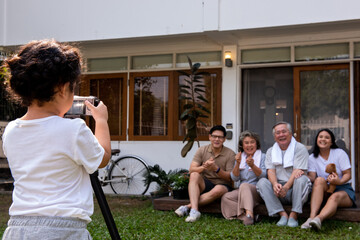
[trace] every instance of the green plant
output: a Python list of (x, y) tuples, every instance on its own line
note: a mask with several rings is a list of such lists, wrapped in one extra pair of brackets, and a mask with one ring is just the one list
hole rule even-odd
[(171, 185), (172, 190), (179, 190), (186, 189), (188, 188), (189, 180), (189, 172), (187, 170), (183, 169), (180, 173), (180, 170), (179, 173), (174, 175), (173, 177), (173, 181), (172, 186)]
[(26, 110), (26, 108), (21, 106), (18, 102), (16, 102), (14, 98), (10, 96), (9, 92), (7, 91), (7, 87), (8, 83), (6, 78), (5, 77), (8, 73), (6, 68), (2, 66), (2, 62), (0, 60), (0, 114), (0, 120), (3, 121), (10, 121), (19, 117), (25, 114)]
[(186, 134), (184, 138), (183, 142), (187, 141), (187, 142), (181, 151), (182, 158), (186, 156), (186, 155), (191, 149), (195, 141), (200, 145), (197, 139), (198, 133), (197, 135), (198, 122), (206, 127), (208, 126), (202, 121), (198, 118), (208, 118), (207, 113), (211, 113), (205, 106), (204, 108), (204, 103), (209, 103), (205, 96), (205, 92), (206, 86), (203, 82), (204, 75), (209, 75), (209, 72), (199, 72), (200, 65), (202, 64), (198, 63), (192, 64), (191, 60), (188, 56), (188, 60), (190, 68), (190, 73), (183, 71), (177, 71), (187, 77), (184, 80), (185, 84), (179, 84), (180, 95), (179, 100), (185, 100), (185, 104), (183, 106), (184, 110), (180, 116), (180, 120), (186, 121)]
[(153, 166), (149, 166), (149, 172), (145, 174), (144, 184), (149, 184), (153, 182), (155, 182), (158, 184), (157, 189), (158, 192), (170, 192), (172, 189), (174, 182), (174, 181), (177, 177), (178, 176), (184, 172), (188, 171), (184, 169), (169, 170), (167, 173), (157, 164)]

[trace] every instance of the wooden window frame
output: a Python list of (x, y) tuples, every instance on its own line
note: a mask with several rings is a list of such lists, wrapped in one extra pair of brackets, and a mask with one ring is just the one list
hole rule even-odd
[[(82, 77), (82, 81), (80, 87), (80, 95), (85, 96), (89, 96), (90, 94), (90, 81), (93, 79), (104, 79), (119, 78), (123, 78), (123, 80), (121, 84), (122, 90), (121, 95), (122, 93), (122, 99), (121, 124), (121, 135), (111, 135), (111, 140), (126, 140), (126, 132), (127, 110), (127, 73), (115, 73), (113, 74), (95, 74), (83, 75)], [(87, 124), (89, 124), (89, 118), (86, 119)]]
[[(222, 114), (221, 110), (222, 100), (222, 69), (220, 68), (215, 68), (213, 69), (204, 69), (201, 71), (208, 72), (211, 74), (217, 74), (216, 81), (216, 91), (217, 105), (215, 111), (215, 124), (213, 125), (221, 125), (222, 123), (222, 118), (221, 120)], [(176, 99), (174, 99), (174, 108), (177, 112), (176, 113), (176, 117), (174, 117), (174, 140), (183, 140), (185, 136), (180, 136), (178, 133), (179, 124), (178, 123), (178, 118), (179, 118), (178, 114), (179, 104), (178, 100), (179, 96), (178, 91), (179, 93), (179, 76), (183, 74), (178, 73), (180, 72), (175, 71), (174, 78), (175, 83), (174, 90), (176, 94)], [(197, 140), (202, 141), (208, 141), (209, 139), (208, 135), (204, 136), (198, 136)], [(208, 126), (210, 131), (210, 128), (214, 126)]]
[[(174, 127), (173, 125), (174, 119), (173, 121), (174, 101), (174, 71), (157, 71), (153, 72), (135, 72), (130, 74), (129, 85), (129, 133), (128, 131), (129, 140), (146, 141), (165, 141), (163, 140), (169, 141), (174, 140), (173, 135), (173, 131)], [(167, 120), (168, 124), (167, 128), (169, 133), (165, 136), (142, 136), (134, 135), (134, 91), (135, 87), (134, 82), (135, 77), (161, 77), (163, 76), (167, 76), (169, 81), (168, 84), (168, 118)]]
[[(349, 77), (348, 81), (349, 91), (350, 91), (350, 69), (349, 64), (324, 64), (326, 65), (304, 66), (294, 67), (293, 69), (294, 99), (294, 127), (293, 132), (296, 134), (295, 137), (297, 141), (301, 142), (301, 101), (300, 96), (301, 92), (300, 85), (300, 73), (303, 71), (315, 71), (332, 70), (347, 69), (349, 72)], [(349, 124), (350, 122), (351, 116), (351, 112), (349, 107)], [(350, 108), (350, 92), (349, 93), (348, 105)], [(351, 123), (350, 125), (350, 133), (351, 131)], [(350, 147), (352, 143), (350, 142)]]

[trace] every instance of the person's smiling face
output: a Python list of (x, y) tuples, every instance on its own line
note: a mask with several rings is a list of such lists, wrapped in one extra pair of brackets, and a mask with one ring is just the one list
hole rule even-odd
[(213, 148), (216, 149), (222, 148), (223, 144), (225, 140), (225, 137), (222, 131), (218, 130), (216, 130), (212, 132), (213, 133), (209, 135), (209, 139)]
[(247, 136), (248, 137), (245, 137), (242, 144), (243, 149), (247, 156), (251, 155), (252, 155), (252, 157), (257, 149), (257, 144), (255, 139), (251, 137)]
[(332, 144), (332, 142), (331, 137), (329, 133), (325, 131), (321, 131), (318, 136), (317, 140), (317, 144), (319, 148), (324, 150), (329, 149)]
[(291, 141), (292, 136), (286, 124), (278, 124), (274, 129), (274, 136), (275, 140), (278, 144), (281, 150), (286, 150), (289, 145)]

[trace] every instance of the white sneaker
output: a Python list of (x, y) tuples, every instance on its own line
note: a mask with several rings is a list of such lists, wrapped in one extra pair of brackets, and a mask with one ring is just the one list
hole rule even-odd
[(305, 222), (301, 225), (301, 229), (307, 229), (311, 228), (310, 223), (313, 219), (311, 218), (309, 218), (305, 221), (307, 222)]
[(200, 218), (201, 214), (200, 212), (194, 209), (191, 209), (189, 216), (184, 220), (187, 222), (194, 222), (198, 220)]
[(184, 206), (180, 206), (177, 210), (176, 208), (175, 212), (179, 217), (182, 217), (187, 216), (189, 212), (189, 208), (187, 206), (183, 205)]
[(311, 223), (309, 223), (312, 229), (316, 230), (320, 230), (321, 228), (321, 220), (317, 217), (314, 218), (314, 219), (309, 222)]

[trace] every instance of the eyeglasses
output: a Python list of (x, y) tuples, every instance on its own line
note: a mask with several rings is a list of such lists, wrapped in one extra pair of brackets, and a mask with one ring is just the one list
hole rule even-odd
[(212, 138), (217, 139), (223, 140), (225, 137), (224, 136), (212, 135), (211, 136)]

